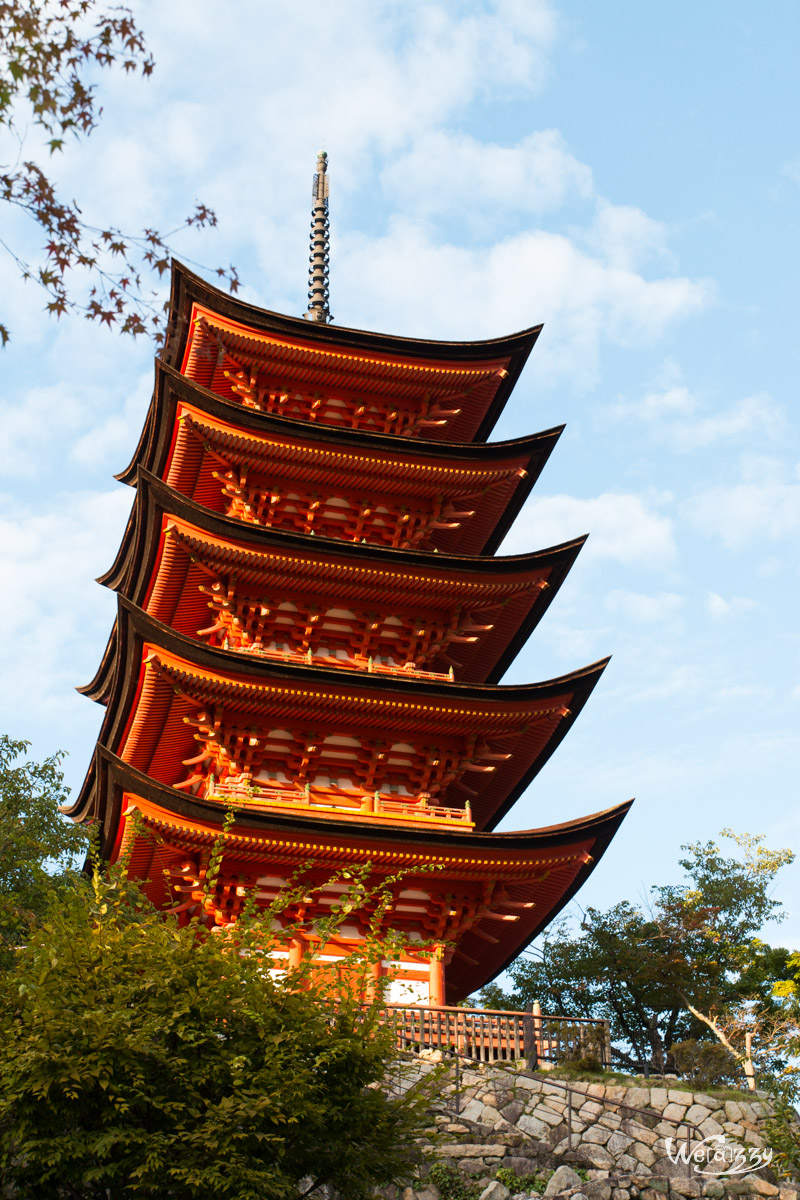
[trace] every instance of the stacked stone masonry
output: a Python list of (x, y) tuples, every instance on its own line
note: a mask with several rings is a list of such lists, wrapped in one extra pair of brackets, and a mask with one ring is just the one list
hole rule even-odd
[[(451, 1164), (466, 1182), (484, 1187), (480, 1200), (518, 1200), (539, 1193), (532, 1188), (515, 1194), (494, 1178), (499, 1167), (512, 1171), (521, 1179), (551, 1174), (545, 1194), (583, 1200), (658, 1200), (681, 1197), (706, 1197), (713, 1200), (742, 1195), (772, 1196), (779, 1200), (800, 1200), (800, 1188), (780, 1181), (768, 1167), (744, 1174), (714, 1177), (670, 1158), (677, 1144), (686, 1144), (686, 1122), (691, 1123), (691, 1148), (703, 1139), (724, 1136), (726, 1142), (742, 1148), (750, 1163), (757, 1151), (767, 1149), (763, 1131), (770, 1107), (764, 1097), (729, 1099), (667, 1087), (626, 1086), (549, 1080), (526, 1072), (523, 1064), (467, 1064), (459, 1073), (458, 1086), (451, 1066), (438, 1090), (441, 1100), (434, 1108), (434, 1158)], [(403, 1090), (434, 1068), (431, 1062), (409, 1059), (398, 1079)], [(437, 1200), (438, 1190), (430, 1183), (415, 1190), (408, 1187), (398, 1200)], [(570, 1145), (568, 1104), (572, 1105)]]

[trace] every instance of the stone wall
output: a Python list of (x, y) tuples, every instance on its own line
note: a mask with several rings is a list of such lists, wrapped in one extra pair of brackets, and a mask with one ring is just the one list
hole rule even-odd
[[(453, 1165), (465, 1181), (493, 1189), (484, 1200), (505, 1200), (512, 1194), (494, 1179), (498, 1166), (512, 1170), (520, 1179), (538, 1175), (541, 1180), (562, 1164), (582, 1173), (574, 1177), (570, 1188), (548, 1194), (614, 1200), (640, 1196), (645, 1200), (661, 1200), (665, 1195), (722, 1197), (751, 1193), (787, 1200), (800, 1200), (799, 1189), (779, 1184), (774, 1173), (764, 1167), (752, 1173), (716, 1178), (696, 1172), (693, 1165), (673, 1162), (667, 1149), (675, 1153), (675, 1140), (685, 1145), (687, 1126), (673, 1123), (688, 1121), (697, 1129), (691, 1133), (690, 1149), (704, 1138), (722, 1138), (748, 1156), (748, 1163), (759, 1163), (758, 1151), (765, 1150), (764, 1124), (769, 1112), (768, 1100), (759, 1095), (729, 1099), (663, 1086), (625, 1086), (555, 1080), (525, 1071), (523, 1063), (498, 1065), (469, 1064), (456, 1076), (450, 1066), (437, 1089), (435, 1158)], [(433, 1068), (431, 1063), (415, 1058), (404, 1065), (404, 1087)], [(436, 1190), (425, 1186), (418, 1200), (435, 1200)], [(415, 1200), (410, 1190), (404, 1200)]]

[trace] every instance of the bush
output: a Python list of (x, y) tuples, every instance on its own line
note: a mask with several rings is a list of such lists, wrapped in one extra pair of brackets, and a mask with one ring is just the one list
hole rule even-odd
[(407, 1181), (421, 1154), (413, 1139), (425, 1127), (425, 1106), (419, 1094), (392, 1100), (381, 1087), (393, 1051), (389, 1032), (377, 1024), (378, 1004), (365, 1012), (358, 996), (313, 976), (276, 978), (270, 954), (275, 938), (256, 917), (215, 936), (155, 913), (121, 878), (106, 880), (96, 875), (93, 883), (77, 883), (17, 954), (17, 962), (0, 980), (0, 1178), (12, 1195), (39, 1200), (125, 1200), (286, 1200), (297, 1195), (298, 1180), (331, 1186), (346, 1200), (365, 1200), (378, 1187)]
[(456, 1168), (450, 1162), (437, 1162), (431, 1167), (428, 1178), (438, 1190), (440, 1200), (477, 1200), (483, 1189), (477, 1184), (464, 1181)]
[(700, 1088), (729, 1085), (735, 1087), (739, 1080), (740, 1071), (736, 1058), (723, 1046), (717, 1042), (704, 1042), (693, 1040), (687, 1040), (674, 1044), (669, 1051), (680, 1074)]

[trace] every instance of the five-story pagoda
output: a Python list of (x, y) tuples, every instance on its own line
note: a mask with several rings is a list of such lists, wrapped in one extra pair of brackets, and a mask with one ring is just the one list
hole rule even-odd
[[(562, 432), (559, 428), (507, 442), (486, 442), (539, 334), (540, 326), (503, 339), (466, 343), (424, 341), (332, 327), (328, 322), (326, 158), (321, 154), (314, 182), (310, 301), (305, 320), (281, 316), (232, 299), (175, 264), (168, 333), (145, 426), (131, 465), (118, 477), (137, 491), (117, 560), (101, 581), (118, 593), (118, 616), (97, 676), (82, 692), (107, 706), (92, 766), (71, 816), (101, 824), (103, 855), (113, 861), (124, 854), (152, 900), (220, 927), (234, 921), (248, 896), (270, 905), (299, 870), (313, 885), (284, 914), (294, 933), (286, 954), (297, 963), (313, 944), (322, 962), (341, 961), (364, 940), (366, 914), (355, 914), (326, 946), (317, 945), (315, 919), (328, 912), (345, 885), (330, 881), (338, 870), (367, 863), (375, 881), (397, 876), (387, 920), (405, 934), (411, 950), (395, 965), (390, 1000), (453, 1004), (490, 980), (550, 921), (587, 878), (629, 806), (526, 832), (491, 833), (556, 748), (600, 677), (605, 661), (543, 683), (507, 687), (496, 683), (543, 614), (578, 553), (583, 539), (523, 556), (492, 557)], [(211, 847), (222, 834), (225, 854), (212, 898), (204, 897), (202, 882)], [(233, 807), (236, 821), (223, 831), (225, 811)]]

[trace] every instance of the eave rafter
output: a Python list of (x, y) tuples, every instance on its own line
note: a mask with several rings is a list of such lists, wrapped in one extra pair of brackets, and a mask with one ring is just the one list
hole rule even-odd
[[(461, 588), (430, 575), (421, 579), (418, 573), (380, 572), (393, 578), (390, 589), (369, 579), (353, 578), (318, 560), (284, 556), (281, 563), (274, 554), (254, 554), (204, 537), (200, 531), (166, 519), (162, 589), (182, 573), (176, 560), (183, 553), (203, 580), (193, 585), (208, 598), (204, 603), (211, 614), (195, 632), (214, 646), (250, 653), (376, 671), (429, 672), (454, 679), (454, 668), (494, 631), (497, 622), (512, 620), (508, 635), (513, 631), (519, 612), (533, 606), (536, 594), (549, 586), (546, 567), (535, 580), (468, 581)], [(157, 601), (160, 589), (158, 579), (150, 595)]]
[[(492, 558), (458, 557), (354, 545), (249, 526), (221, 516), (187, 499), (141, 468), (137, 480), (137, 495), (117, 560), (100, 580), (178, 631), (192, 635), (214, 623), (209, 617), (212, 600), (198, 590), (240, 597), (247, 627), (255, 625), (251, 605), (266, 606), (287, 602), (307, 617), (342, 608), (370, 616), (360, 626), (380, 624), (358, 648), (361, 658), (389, 655), (397, 638), (381, 638), (382, 617), (392, 616), (426, 631), (427, 642), (418, 642), (413, 654), (426, 657), (426, 665), (444, 675), (452, 665), (459, 680), (494, 683), (544, 613), (583, 545), (585, 538), (527, 555)], [(436, 626), (470, 639), (435, 652)], [(306, 653), (305, 638), (289, 631), (292, 652)], [(327, 647), (335, 652), (346, 648), (344, 636)], [(327, 643), (314, 637), (314, 654)], [(222, 638), (209, 635), (213, 644), (222, 644)], [(456, 631), (454, 614), (461, 613)], [(239, 645), (239, 634), (228, 642)]]
[(155, 707), (175, 694), (183, 704), (171, 706), (164, 734), (176, 750), (180, 744), (177, 722), (181, 720), (191, 733), (181, 778), (165, 780), (180, 788), (226, 803), (263, 806), (302, 805), (317, 815), (337, 806), (371, 818), (471, 823), (473, 800), (476, 817), (483, 823), (488, 793), (502, 792), (518, 775), (520, 768), (545, 749), (561, 722), (571, 715), (563, 697), (514, 708), (391, 701), (377, 693), (355, 697), (345, 688), (302, 687), (234, 682), (201, 670), (145, 645), (145, 669), (141, 692), (143, 699), (121, 751), (123, 757), (157, 772), (156, 759), (150, 755), (148, 733)]
[(426, 547), (447, 553), (492, 554), (532, 487), (560, 435), (562, 426), (522, 439), (488, 445), (447, 446), (349, 431), (343, 432), (251, 413), (196, 386), (162, 364), (157, 367), (154, 397), (134, 461), (118, 478), (133, 484), (139, 466), (162, 478), (181, 493), (217, 511), (226, 511), (242, 521), (265, 525), (276, 524), (300, 534), (314, 533), (355, 541), (372, 538), (389, 547), (427, 539)]
[[(549, 757), (592, 690), (606, 663), (542, 684), (502, 688), (416, 681), (397, 676), (377, 678), (356, 672), (281, 664), (208, 648), (172, 632), (120, 598), (119, 630), (107, 717), (100, 735), (103, 744), (166, 783), (215, 791), (221, 775), (239, 788), (242, 774), (266, 789), (308, 787), (314, 792), (339, 787), (364, 799), (375, 791), (382, 802), (465, 811), (468, 803), (479, 828), (495, 822)], [(200, 711), (222, 731), (216, 740), (203, 734), (198, 745), (196, 720)], [(282, 749), (288, 745), (286, 779), (274, 744), (277, 728)]]
[(485, 440), (499, 416), (541, 331), (541, 324), (507, 337), (475, 342), (439, 342), (398, 337), (305, 322), (252, 307), (217, 290), (179, 264), (174, 264), (166, 361), (222, 396), (238, 397), (241, 402), (310, 420), (450, 441)]
[(344, 353), (257, 335), (217, 318), (214, 314), (195, 305), (192, 317), (192, 338), (183, 366), (183, 374), (220, 395), (259, 411), (339, 427), (405, 436), (437, 436), (447, 440), (447, 427), (462, 415), (464, 405), (476, 409), (487, 408), (507, 374), (508, 359), (500, 359), (486, 367), (427, 365)]
[[(166, 477), (168, 484), (179, 487), (187, 460), (199, 463), (199, 486), (213, 490), (215, 480), (225, 515), (244, 523), (395, 548), (433, 549), (449, 542), (471, 544), (502, 515), (528, 477), (528, 459), (525, 454), (479, 465), (452, 461), (411, 460), (403, 454), (372, 452), (363, 447), (315, 445), (306, 438), (243, 434), (189, 406), (180, 405), (174, 463)], [(554, 442), (557, 432), (551, 431), (541, 436), (546, 443)]]

